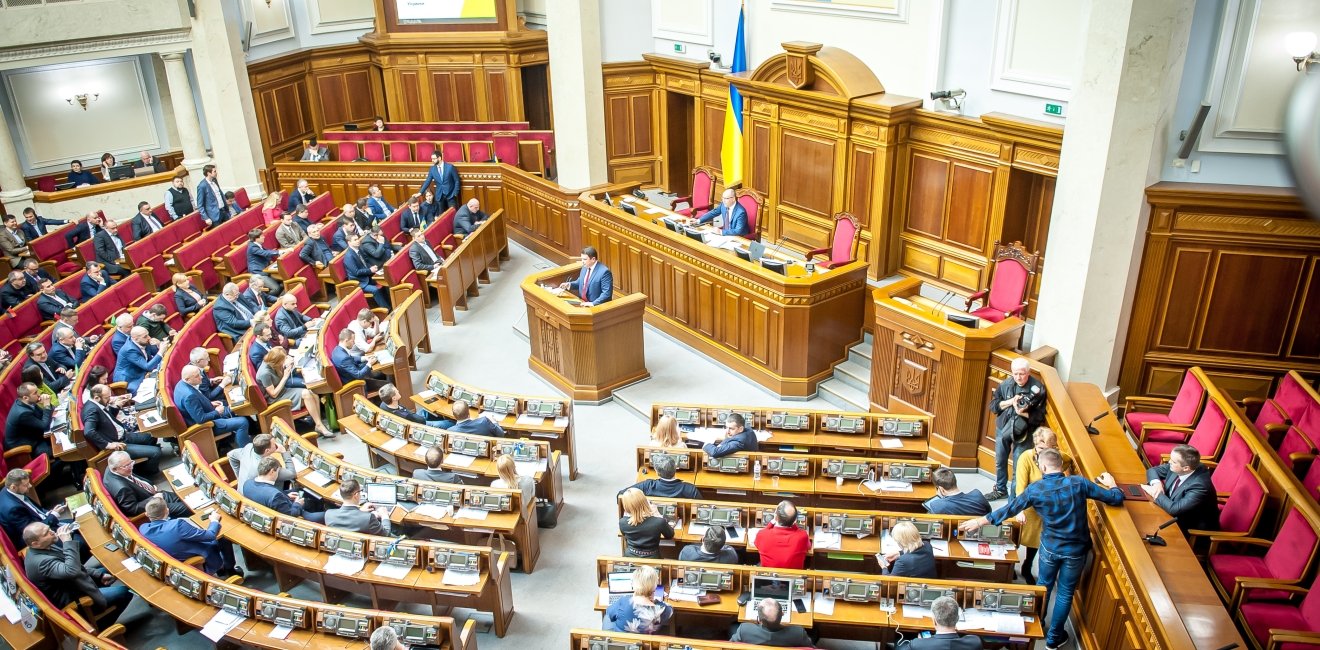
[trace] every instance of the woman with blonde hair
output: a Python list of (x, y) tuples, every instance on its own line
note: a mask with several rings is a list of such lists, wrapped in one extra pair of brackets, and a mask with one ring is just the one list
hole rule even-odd
[(674, 538), (674, 531), (670, 524), (663, 518), (640, 490), (636, 488), (628, 488), (620, 497), (625, 514), (619, 521), (620, 531), (625, 540), (625, 557), (659, 558), (660, 538), (669, 539)]
[(665, 448), (686, 448), (682, 437), (678, 428), (676, 419), (672, 416), (668, 415), (663, 415), (659, 419), (652, 433), (651, 444), (657, 446)]
[(517, 475), (516, 464), (512, 456), (504, 453), (497, 458), (496, 465), (497, 472), (499, 477), (492, 482), (491, 486), (499, 488), (517, 488), (521, 490), (522, 501), (525, 507), (534, 500), (535, 482), (531, 476)]
[(283, 214), (281, 207), (281, 192), (271, 192), (266, 195), (261, 207), (261, 213), (263, 220), (263, 225), (267, 226), (280, 220)]
[(909, 521), (903, 521), (896, 524), (890, 531), (890, 537), (899, 549), (879, 556), (880, 565), (885, 575), (915, 578), (936, 578), (936, 568), (932, 545), (921, 537), (915, 525)]
[(294, 365), (293, 359), (286, 354), (283, 348), (273, 347), (266, 354), (256, 376), (256, 380), (262, 387), (266, 394), (268, 402), (290, 399), (292, 411), (296, 412), (305, 408), (314, 423), (315, 429), (322, 437), (331, 438), (335, 436), (325, 426), (322, 420), (319, 400), (309, 389), (288, 386)]
[(604, 630), (644, 634), (654, 634), (671, 619), (673, 611), (672, 607), (663, 602), (655, 602), (655, 592), (659, 582), (658, 570), (650, 566), (640, 566), (632, 573), (633, 594), (616, 601), (609, 606), (604, 617)]
[[(1019, 495), (1023, 493), (1029, 484), (1042, 479), (1043, 473), (1036, 461), (1037, 454), (1046, 449), (1058, 449), (1057, 433), (1047, 427), (1043, 426), (1037, 428), (1033, 434), (1033, 448), (1026, 450), (1020, 455), (1015, 464), (1015, 484)], [(1019, 544), (1026, 548), (1022, 566), (1022, 576), (1028, 584), (1036, 583), (1032, 568), (1040, 543), (1042, 528), (1042, 520), (1034, 510), (1030, 508), (1017, 515), (1017, 520), (1020, 524)], [(1070, 456), (1061, 452), (1063, 460), (1063, 474), (1073, 473), (1073, 461)]]

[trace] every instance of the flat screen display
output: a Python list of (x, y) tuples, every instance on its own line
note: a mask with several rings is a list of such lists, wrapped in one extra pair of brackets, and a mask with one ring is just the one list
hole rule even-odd
[(495, 22), (497, 18), (496, 7), (496, 0), (395, 0), (398, 23), (403, 24), (455, 24)]

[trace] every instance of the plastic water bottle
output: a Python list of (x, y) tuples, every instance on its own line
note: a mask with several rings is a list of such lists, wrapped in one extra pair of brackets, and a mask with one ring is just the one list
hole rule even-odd
[(759, 481), (761, 478), (761, 464), (760, 460), (755, 460), (753, 467), (753, 475), (754, 481)]

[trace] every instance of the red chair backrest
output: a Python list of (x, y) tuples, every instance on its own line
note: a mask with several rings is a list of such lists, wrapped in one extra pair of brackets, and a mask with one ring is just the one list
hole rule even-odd
[(251, 205), (246, 188), (242, 187), (235, 191), (235, 201), (243, 210), (247, 210)]
[(1222, 507), (1219, 518), (1220, 530), (1224, 532), (1251, 533), (1258, 521), (1264, 505), (1265, 487), (1254, 471), (1249, 468), (1231, 492), (1229, 497)]
[(444, 255), (444, 251), (440, 247), (446, 244), (452, 245), (458, 243), (453, 236), (453, 225), (456, 212), (455, 208), (448, 208), (425, 232), (425, 237), (438, 254)]
[(339, 142), (337, 146), (337, 160), (342, 161), (351, 161), (356, 160), (359, 156), (359, 143), (355, 142)]
[(695, 217), (699, 211), (705, 211), (710, 209), (713, 203), (714, 191), (714, 180), (707, 170), (699, 168), (694, 171), (691, 204), (693, 213)]
[(277, 257), (276, 264), (286, 278), (300, 277), (304, 279), (307, 290), (313, 293), (321, 294), (323, 284), (315, 268), (305, 263), (299, 256), (304, 245), (304, 241)]
[(37, 182), (37, 191), (46, 192), (52, 192), (56, 191), (56, 177), (52, 175), (47, 175), (39, 178)]
[(1292, 469), (1294, 465), (1293, 454), (1313, 454), (1317, 451), (1314, 442), (1296, 426), (1290, 426), (1283, 437), (1277, 450), (1281, 461), (1284, 467)]
[(411, 162), (413, 161), (411, 144), (407, 142), (389, 142), (389, 157), (391, 162)]
[(1030, 270), (1018, 260), (1011, 258), (1001, 258), (995, 263), (987, 302), (988, 306), (999, 312), (1010, 312), (1020, 307), (1027, 290)]
[(377, 162), (385, 161), (385, 145), (381, 142), (362, 142), (363, 155), (368, 161)]
[(163, 203), (153, 207), (152, 212), (162, 224), (167, 224), (172, 222), (173, 220), (170, 216), (168, 211)]
[(408, 254), (408, 247), (404, 246), (401, 250), (394, 254), (390, 258), (385, 264), (383, 270), (387, 285), (394, 285), (403, 281), (405, 276), (413, 270), (412, 264)]
[(1230, 434), (1220, 461), (1211, 473), (1211, 481), (1217, 493), (1229, 493), (1245, 473), (1254, 456), (1252, 450), (1242, 437), (1241, 432), (1235, 429)]
[(859, 232), (856, 220), (850, 215), (842, 214), (836, 215), (833, 239), (831, 245), (830, 262), (836, 264), (848, 263), (855, 260)]
[(1313, 461), (1310, 466), (1306, 475), (1302, 477), (1302, 486), (1311, 497), (1320, 500), (1320, 462)]
[(759, 238), (759, 222), (761, 203), (757, 196), (749, 192), (744, 194), (737, 195), (736, 201), (746, 210), (748, 231), (747, 238), (754, 240)]
[(466, 161), (463, 143), (461, 142), (448, 141), (440, 144), (440, 146), (444, 160), (451, 162)]
[(520, 154), (518, 141), (518, 137), (516, 133), (497, 133), (492, 135), (492, 145), (494, 154), (498, 161), (510, 165), (517, 166), (520, 161)]
[(1217, 404), (1211, 401), (1203, 412), (1187, 442), (1201, 453), (1202, 457), (1208, 459), (1216, 459), (1224, 443), (1229, 424), (1227, 419)]
[(310, 222), (317, 222), (323, 220), (325, 216), (335, 209), (332, 195), (328, 191), (319, 195), (308, 203), (308, 218)]
[(420, 142), (416, 142), (414, 146), (415, 152), (415, 160), (419, 162), (429, 162), (433, 153), (437, 148), (435, 142), (425, 141)]
[(488, 141), (476, 141), (468, 143), (468, 161), (473, 162), (486, 162), (493, 160), (493, 154), (492, 143)]
[(346, 282), (347, 276), (344, 261), (346, 253), (342, 252), (335, 255), (328, 266), (332, 279), (336, 282)]
[(1315, 530), (1298, 509), (1294, 508), (1287, 515), (1272, 544), (1264, 555), (1263, 561), (1273, 578), (1297, 580), (1303, 577), (1315, 555), (1320, 539)]
[(1314, 401), (1307, 390), (1299, 384), (1295, 374), (1290, 372), (1284, 375), (1274, 393), (1273, 399), (1294, 422), (1298, 420), (1302, 414)]
[(1195, 422), (1206, 400), (1206, 391), (1197, 377), (1193, 372), (1187, 371), (1168, 414), (1170, 422), (1176, 424), (1188, 424)]
[(400, 206), (385, 219), (380, 224), (382, 232), (391, 243), (401, 243), (401, 239), (405, 236), (401, 233), (401, 217), (404, 206)]

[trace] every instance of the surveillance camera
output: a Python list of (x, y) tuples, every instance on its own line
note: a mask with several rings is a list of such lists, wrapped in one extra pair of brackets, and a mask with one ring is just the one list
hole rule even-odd
[(721, 61), (722, 57), (721, 54), (712, 50), (713, 51), (708, 51), (708, 56), (710, 61), (717, 66), (721, 65)]
[(929, 97), (933, 100), (946, 100), (959, 98), (967, 95), (963, 89), (949, 89), (931, 92)]

